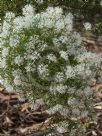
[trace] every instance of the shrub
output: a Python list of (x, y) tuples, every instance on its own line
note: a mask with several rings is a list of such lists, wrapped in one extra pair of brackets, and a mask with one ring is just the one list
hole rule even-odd
[[(91, 78), (93, 78), (96, 74), (100, 72), (100, 64), (102, 60), (100, 56), (93, 53), (87, 51), (83, 45), (82, 47), (82, 40), (80, 34), (74, 31), (73, 30), (73, 15), (70, 13), (63, 14), (62, 8), (58, 7), (48, 7), (45, 11), (40, 13), (36, 13), (34, 8), (30, 5), (26, 5), (23, 9), (23, 16), (15, 17), (14, 13), (10, 12), (6, 13), (5, 18), (3, 24), (2, 31), (0, 35), (0, 77), (2, 85), (9, 91), (15, 90), (24, 93), (30, 102), (39, 98), (39, 102), (43, 100), (46, 102), (46, 108), (48, 113), (52, 115), (58, 113), (57, 122), (61, 121), (62, 124), (66, 124), (66, 120), (68, 125), (64, 125), (70, 130), (69, 134), (76, 133), (82, 133), (83, 123), (81, 127), (79, 122), (73, 121), (73, 118), (87, 118), (89, 121), (92, 113), (94, 112), (91, 107), (93, 99), (93, 94), (88, 85)], [(64, 130), (61, 128), (57, 128), (57, 130)], [(77, 132), (77, 129), (81, 131)]]

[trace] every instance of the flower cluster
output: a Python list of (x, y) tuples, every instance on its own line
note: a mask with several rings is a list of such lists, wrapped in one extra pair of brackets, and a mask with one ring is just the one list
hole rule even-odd
[(42, 99), (46, 102), (47, 107), (47, 112), (52, 115), (58, 113), (65, 118), (64, 119), (68, 120), (74, 117), (76, 118), (81, 117), (88, 117), (92, 110), (90, 107), (92, 103), (91, 104), (92, 97), (92, 93), (87, 85), (90, 79), (95, 76), (95, 75), (100, 69), (100, 65), (102, 61), (102, 57), (93, 53), (87, 51), (83, 45), (82, 47), (82, 41), (81, 37), (79, 33), (73, 31), (73, 14), (69, 13), (64, 14), (62, 9), (59, 7), (49, 7), (44, 11), (40, 13), (36, 13), (36, 9), (30, 5), (26, 5), (23, 9), (23, 15), (15, 17), (13, 13), (10, 12), (6, 14), (3, 24), (2, 31), (0, 34), (0, 78), (1, 84), (5, 86), (8, 91), (14, 91), (12, 90), (20, 91), (24, 92), (27, 97), (31, 100)]

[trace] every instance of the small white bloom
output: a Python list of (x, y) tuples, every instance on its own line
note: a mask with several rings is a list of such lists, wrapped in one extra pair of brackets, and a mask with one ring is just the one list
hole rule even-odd
[(9, 51), (9, 48), (3, 48), (2, 53), (2, 57), (4, 58), (8, 55)]
[(82, 42), (82, 38), (80, 34), (76, 32), (73, 33), (73, 38), (75, 41), (75, 46), (80, 46)]
[(93, 92), (89, 86), (87, 87), (83, 90), (83, 92), (86, 97), (91, 96), (92, 96)]
[(60, 83), (64, 81), (65, 81), (65, 77), (63, 73), (62, 72), (58, 72), (55, 76), (55, 81), (59, 83)]
[(91, 30), (91, 24), (89, 22), (85, 22), (87, 23), (84, 23), (84, 26), (86, 30)]
[(63, 108), (63, 106), (59, 104), (57, 104), (57, 105), (47, 110), (47, 113), (50, 115), (52, 115), (62, 110)]
[(20, 65), (21, 64), (23, 59), (22, 58), (20, 55), (16, 57), (15, 58), (14, 60), (15, 64)]
[(82, 63), (78, 65), (77, 64), (74, 68), (74, 72), (75, 70), (76, 75), (84, 75), (84, 74), (86, 67), (84, 63), (82, 65)]
[(61, 44), (59, 40), (60, 39), (54, 38), (53, 39), (53, 43), (55, 47), (59, 47)]
[(67, 85), (64, 85), (60, 83), (60, 84), (51, 85), (50, 88), (50, 92), (56, 94), (58, 91), (60, 94), (64, 94), (65, 93), (67, 89)]
[(24, 17), (20, 16), (18, 17), (16, 17), (13, 21), (14, 27), (13, 32), (16, 32), (17, 33), (21, 31), (25, 26), (25, 22)]
[(61, 115), (65, 118), (69, 116), (70, 111), (66, 108), (63, 108), (63, 109), (59, 111)]
[(48, 7), (46, 10), (46, 13), (47, 11), (48, 15), (53, 16), (57, 18), (57, 15), (60, 15), (58, 16), (62, 15), (63, 11), (62, 8), (57, 7), (53, 8), (55, 7)]
[(68, 132), (68, 126), (69, 126), (68, 122), (64, 121), (62, 123), (61, 121), (57, 127), (57, 132), (61, 134), (63, 134), (67, 132)]
[(45, 104), (43, 99), (41, 97), (40, 99), (36, 99), (34, 103), (31, 103), (31, 109), (36, 110), (41, 106), (45, 106), (43, 105)]
[(64, 127), (60, 126), (57, 127), (57, 132), (61, 133), (62, 134), (66, 132), (66, 129)]
[(11, 12), (7, 12), (5, 16), (5, 20), (6, 19), (9, 21), (16, 16), (15, 15), (15, 14)]
[(65, 25), (63, 19), (60, 19), (56, 21), (55, 28), (57, 31), (58, 32), (60, 32), (63, 28), (64, 30)]
[(48, 60), (55, 62), (57, 61), (56, 58), (56, 56), (52, 54), (50, 54), (47, 56)]
[(21, 70), (18, 69), (13, 71), (12, 72), (13, 77), (20, 76), (21, 74)]
[(68, 60), (68, 56), (67, 52), (63, 51), (60, 51), (59, 53), (63, 59)]
[(68, 98), (68, 102), (67, 102), (69, 106), (75, 107), (79, 105), (79, 103), (77, 99), (73, 97), (69, 97), (71, 98)]
[(22, 9), (23, 11), (23, 15), (28, 16), (34, 15), (34, 9), (31, 5), (27, 5)]
[(37, 60), (40, 56), (40, 55), (37, 51), (33, 51), (33, 52), (27, 55), (27, 57), (29, 60), (33, 60), (33, 61)]
[(5, 88), (8, 92), (14, 92), (13, 86), (8, 84), (7, 85), (6, 83)]
[(14, 79), (14, 84), (17, 85), (21, 85), (21, 83), (20, 76), (16, 76)]
[(0, 57), (0, 68), (6, 68), (7, 67), (6, 60), (5, 58), (1, 59)]
[(40, 64), (40, 66), (39, 64), (37, 68), (39, 76), (42, 78), (46, 78), (49, 74), (48, 65)]
[(20, 36), (19, 35), (15, 35), (13, 34), (10, 38), (9, 43), (11, 47), (15, 47), (19, 44), (20, 40)]
[(85, 118), (88, 117), (88, 113), (89, 115), (88, 111), (82, 111), (81, 116), (81, 118)]
[(72, 31), (73, 25), (72, 26), (73, 22), (73, 19), (72, 21), (73, 17), (72, 13), (68, 13), (65, 17), (64, 20), (66, 27), (67, 33), (70, 33)]
[(66, 66), (65, 73), (67, 79), (70, 78), (76, 77), (75, 76), (75, 72), (73, 67), (69, 65), (70, 66)]
[(43, 99), (41, 97), (39, 100), (38, 98), (35, 102), (36, 104), (43, 105), (45, 104)]
[(62, 43), (66, 44), (68, 41), (68, 40), (67, 36), (60, 36), (59, 39)]
[(6, 38), (10, 33), (10, 31), (9, 31), (11, 27), (11, 25), (12, 24), (8, 23), (5, 19), (3, 23), (2, 30), (1, 37)]
[(81, 113), (82, 112), (78, 109), (80, 108), (75, 108), (75, 106), (72, 110), (72, 116), (76, 116), (79, 117)]

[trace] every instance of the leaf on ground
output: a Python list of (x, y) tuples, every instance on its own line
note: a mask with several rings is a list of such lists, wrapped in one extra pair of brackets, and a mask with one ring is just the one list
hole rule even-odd
[(94, 131), (92, 131), (93, 136), (98, 136), (96, 132)]
[(45, 129), (52, 127), (50, 126), (51, 124), (51, 118), (48, 119), (44, 122), (37, 124), (33, 124), (32, 126), (24, 128), (19, 128), (19, 131), (22, 133), (27, 133), (32, 131), (45, 130), (47, 130)]
[(102, 106), (95, 106), (94, 109), (101, 110), (102, 110)]
[(28, 109), (30, 106), (30, 104), (29, 103), (25, 103), (21, 105), (21, 111), (24, 112), (24, 111), (28, 111)]
[(1, 93), (0, 92), (0, 97), (1, 101), (9, 101), (11, 99), (10, 95), (5, 95)]
[(10, 120), (11, 119), (6, 116), (4, 124), (12, 124), (14, 123)]

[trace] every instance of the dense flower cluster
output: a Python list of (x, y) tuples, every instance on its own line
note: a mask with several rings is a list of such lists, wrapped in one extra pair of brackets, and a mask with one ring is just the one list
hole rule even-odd
[[(47, 108), (50, 108), (46, 111), (50, 114), (56, 114), (57, 112), (67, 120), (71, 120), (71, 118), (76, 118), (80, 117), (84, 118), (89, 116), (92, 111), (91, 106), (91, 102), (93, 93), (88, 86), (89, 81), (100, 69), (100, 64), (102, 60), (101, 56), (87, 51), (83, 45), (82, 47), (82, 41), (81, 37), (79, 33), (73, 31), (73, 15), (70, 13), (63, 14), (63, 10), (59, 7), (48, 7), (45, 12), (38, 13), (34, 12), (37, 10), (30, 5), (26, 5), (23, 9), (23, 16), (15, 17), (14, 13), (9, 12), (5, 16), (2, 28), (2, 32), (0, 34), (0, 76), (1, 84), (4, 85), (7, 90), (10, 91), (16, 90), (17, 91), (23, 91), (30, 100), (40, 99), (46, 101)], [(76, 126), (76, 124), (71, 123)], [(59, 130), (59, 128), (56, 129)]]

